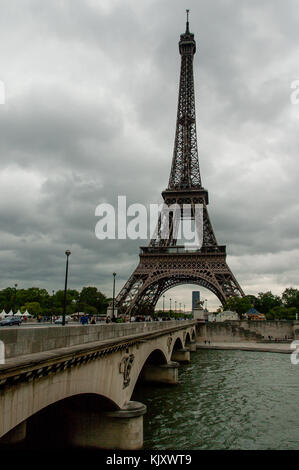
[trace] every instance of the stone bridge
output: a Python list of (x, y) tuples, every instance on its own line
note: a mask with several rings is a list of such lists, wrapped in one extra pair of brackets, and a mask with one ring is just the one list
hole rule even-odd
[(14, 445), (30, 438), (30, 434), (37, 435), (42, 424), (48, 430), (54, 427), (62, 445), (104, 448), (109, 449), (137, 449), (143, 446), (143, 416), (146, 412), (146, 406), (131, 399), (137, 380), (163, 383), (171, 385), (178, 383), (178, 363), (190, 361), (190, 351), (196, 351), (196, 321), (165, 321), (127, 324), (107, 324), (82, 326), (12, 327), (0, 330), (0, 339), (5, 345), (5, 364), (0, 365), (0, 445)]

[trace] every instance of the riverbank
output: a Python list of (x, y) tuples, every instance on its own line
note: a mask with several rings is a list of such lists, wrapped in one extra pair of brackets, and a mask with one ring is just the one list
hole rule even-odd
[(254, 351), (265, 352), (272, 352), (279, 353), (290, 354), (294, 351), (290, 347), (292, 340), (288, 343), (278, 344), (280, 343), (265, 343), (265, 344), (257, 342), (236, 342), (232, 343), (226, 342), (212, 342), (211, 340), (210, 344), (206, 344), (203, 342), (197, 342), (196, 349), (202, 349), (235, 350)]

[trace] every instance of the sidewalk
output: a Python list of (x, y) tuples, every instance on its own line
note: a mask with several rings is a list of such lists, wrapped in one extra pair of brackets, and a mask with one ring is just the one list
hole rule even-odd
[(289, 344), (276, 344), (274, 343), (270, 344), (266, 344), (255, 342), (236, 342), (232, 343), (226, 342), (211, 342), (210, 344), (206, 344), (203, 342), (197, 343), (197, 349), (207, 349), (230, 350), (240, 350), (251, 351), (270, 352), (290, 354), (295, 350), (290, 348), (292, 341), (290, 341)]

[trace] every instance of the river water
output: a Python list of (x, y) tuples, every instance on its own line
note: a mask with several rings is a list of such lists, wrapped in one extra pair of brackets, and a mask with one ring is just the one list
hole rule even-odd
[(192, 353), (191, 364), (179, 366), (179, 384), (171, 386), (151, 385), (140, 385), (136, 390), (132, 399), (139, 401), (147, 405), (148, 411), (144, 418), (144, 449), (179, 450), (206, 449), (299, 449), (299, 365), (292, 365), (288, 354), (239, 351), (202, 350)]

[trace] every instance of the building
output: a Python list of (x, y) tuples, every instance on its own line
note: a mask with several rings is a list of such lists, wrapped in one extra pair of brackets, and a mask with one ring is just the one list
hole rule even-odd
[(197, 309), (201, 308), (200, 301), (200, 292), (198, 291), (192, 291), (192, 312), (194, 315), (194, 310)]
[(211, 322), (215, 322), (234, 321), (239, 320), (239, 317), (237, 313), (232, 311), (222, 311), (224, 312), (216, 313), (210, 313), (208, 316), (208, 321)]
[(192, 314), (193, 312), (193, 318), (194, 320), (203, 321), (208, 321), (208, 312), (202, 308), (201, 307), (199, 308), (193, 309)]
[(251, 308), (244, 314), (245, 318), (252, 320), (266, 320), (266, 319), (265, 315), (261, 313), (254, 308)]
[(218, 313), (216, 317), (217, 318), (216, 321), (221, 321), (219, 322), (228, 321), (232, 321), (239, 320), (239, 316), (237, 312), (229, 311), (224, 311), (219, 313)]

